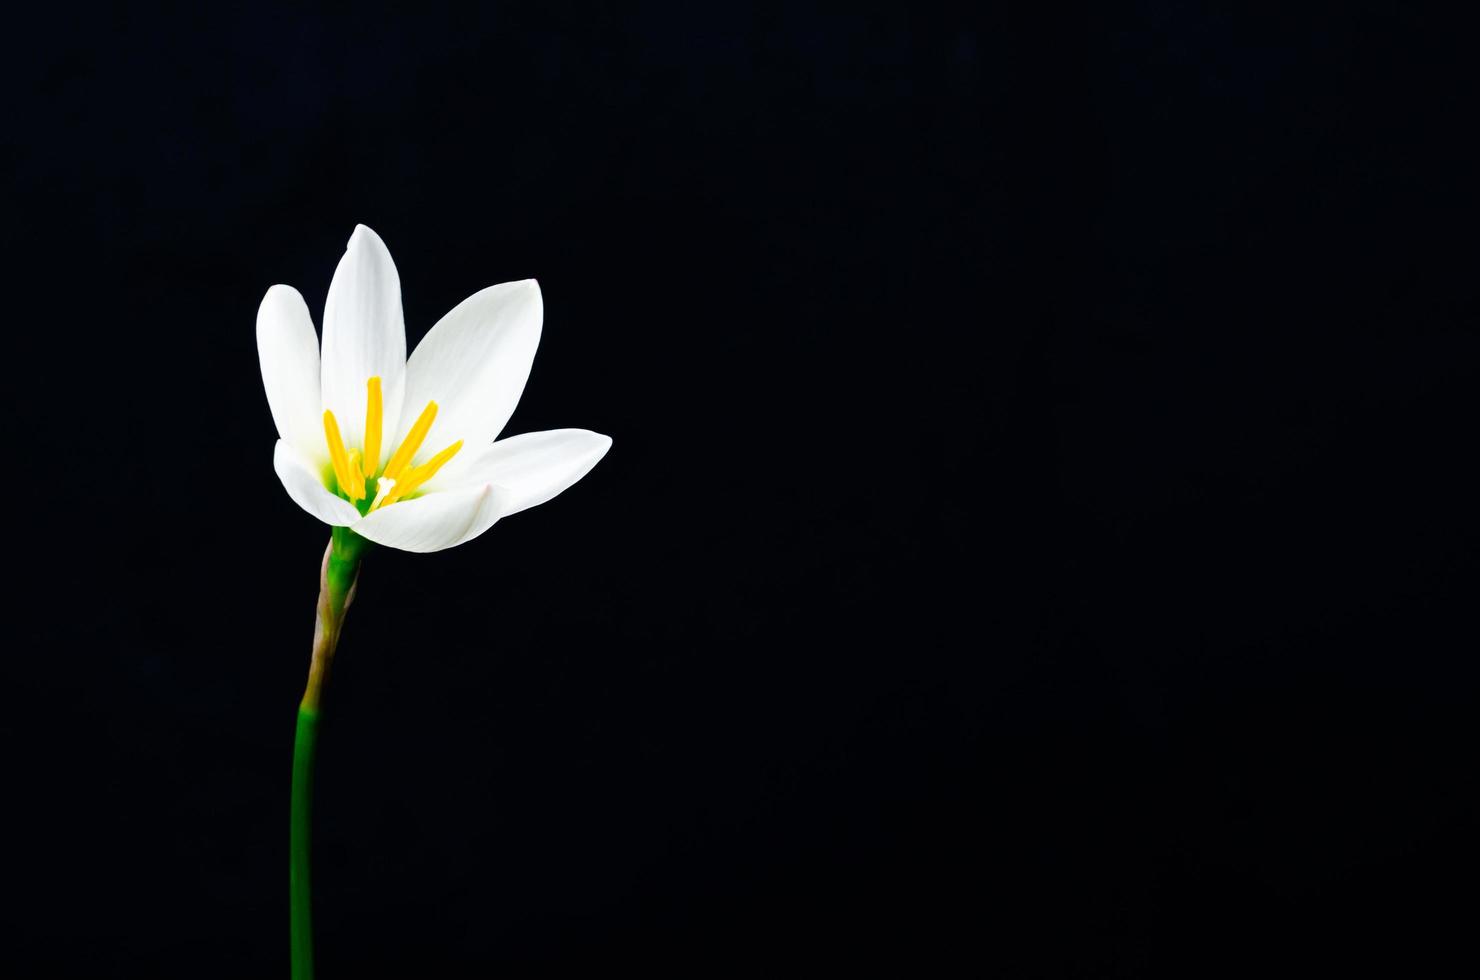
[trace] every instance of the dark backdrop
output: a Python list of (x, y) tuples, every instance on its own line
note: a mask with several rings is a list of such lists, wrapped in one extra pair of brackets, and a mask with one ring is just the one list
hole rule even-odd
[(580, 485), (465, 547), (429, 557), (379, 550), (368, 559), (326, 703), (315, 854), (322, 976), (485, 976), (625, 970), (689, 976), (831, 974), (872, 965), (901, 975), (1106, 976), (1323, 975), (1360, 964), (1401, 971), (1473, 951), (1476, 803), (1477, 386), (1475, 86), (1471, 35), (1408, 5), (1145, 4), (1102, 11), (794, 5), (487, 5), (475, 11), (201, 5), (29, 14), (7, 30), (5, 508), (10, 574), (5, 655), (6, 961), (26, 976), (285, 976), (287, 775), (325, 529), (288, 501), (269, 465), (274, 432), (258, 377), (252, 319), (268, 285), (294, 283), (318, 316), (333, 267), (356, 221), (377, 229), (399, 262), (411, 342), (465, 294), (497, 281), (538, 276), (547, 302), (544, 342), (510, 432), (578, 425), (612, 434), (615, 449)]

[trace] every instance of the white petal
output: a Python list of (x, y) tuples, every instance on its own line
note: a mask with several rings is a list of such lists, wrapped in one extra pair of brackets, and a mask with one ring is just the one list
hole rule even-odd
[[(382, 240), (370, 229), (360, 224), (355, 230), (334, 275), (326, 301), (323, 326), (322, 407), (333, 411), (347, 448), (363, 447), (368, 378), (381, 376), (385, 430), (393, 429), (400, 417), (405, 369), (405, 333), (398, 272)], [(382, 440), (382, 460), (392, 447)]]
[(353, 505), (330, 492), (312, 466), (284, 440), (280, 439), (276, 444), (274, 452), (274, 468), (291, 498), (303, 509), (320, 520), (331, 525), (348, 526), (360, 521), (360, 515)]
[(382, 545), (412, 552), (434, 552), (451, 547), (475, 536), (492, 525), (501, 513), (502, 495), (495, 487), (484, 485), (439, 493), (431, 493), (411, 500), (393, 503), (369, 514), (352, 527), (355, 532)]
[[(491, 286), (472, 295), (446, 314), (418, 344), (407, 365), (405, 407), (395, 446), (430, 400), (438, 402), (438, 415), (415, 461), (419, 462), (459, 439), (470, 449), (491, 443), (512, 415), (527, 380), (540, 337), (542, 322), (542, 298), (534, 279)], [(464, 469), (456, 457), (449, 466)]]
[[(613, 443), (610, 437), (584, 429), (560, 429), (523, 434), (499, 441), (473, 454), (471, 461), (458, 478), (463, 482), (490, 483), (508, 494), (499, 516), (501, 518), (548, 501), (578, 481), (602, 459)], [(445, 483), (440, 474), (426, 486), (431, 490)]]
[(270, 410), (280, 436), (307, 459), (318, 463), (328, 457), (321, 420), (320, 373), (318, 340), (307, 306), (298, 291), (286, 285), (275, 285), (268, 290), (259, 308), (256, 329), (260, 365)]

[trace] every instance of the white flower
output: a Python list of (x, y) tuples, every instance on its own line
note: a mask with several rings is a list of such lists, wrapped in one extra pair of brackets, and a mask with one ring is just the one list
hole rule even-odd
[(313, 516), (388, 547), (429, 553), (472, 540), (502, 518), (551, 499), (586, 474), (610, 448), (611, 438), (582, 428), (533, 432), (494, 442), (517, 404), (530, 371), (542, 328), (542, 296), (534, 279), (494, 285), (472, 295), (442, 317), (407, 360), (399, 277), (388, 250), (373, 230), (357, 225), (331, 282), (324, 310), (322, 356), (307, 306), (297, 290), (280, 284), (268, 289), (257, 315), (257, 343), (267, 399), (280, 436), (274, 452), (274, 468), (292, 500)]

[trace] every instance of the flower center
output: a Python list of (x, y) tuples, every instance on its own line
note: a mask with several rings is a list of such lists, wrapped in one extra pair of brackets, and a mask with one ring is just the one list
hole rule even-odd
[(381, 471), (377, 472), (381, 452), (383, 417), (381, 377), (376, 376), (367, 380), (367, 410), (363, 447), (346, 450), (337, 421), (331, 410), (325, 410), (323, 418), (326, 440), (339, 494), (350, 501), (364, 514), (403, 499), (417, 490), (459, 451), (463, 443), (459, 440), (437, 453), (421, 465), (413, 467), (409, 465), (420, 448), (436, 416), (438, 407), (435, 401), (430, 401)]

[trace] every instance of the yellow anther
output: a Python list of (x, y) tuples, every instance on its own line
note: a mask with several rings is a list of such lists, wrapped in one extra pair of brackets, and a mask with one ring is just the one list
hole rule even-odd
[(460, 450), (463, 442), (459, 440), (438, 453), (425, 463), (412, 469), (395, 482), (394, 486), (382, 501), (382, 505), (392, 503), (412, 493), (434, 476), (438, 470)]
[(379, 463), (382, 437), (383, 406), (381, 377), (375, 376), (367, 380), (367, 408), (362, 469), (363, 476), (367, 478), (374, 476)]
[(384, 471), (385, 476), (399, 481), (400, 473), (410, 462), (426, 437), (437, 413), (437, 404), (432, 400), (421, 413), (404, 440), (388, 462)]
[(354, 485), (352, 481), (350, 464), (343, 443), (340, 431), (332, 411), (326, 409), (322, 417), (332, 466), (341, 491), (350, 494)]
[(365, 495), (365, 486), (364, 477), (361, 472), (361, 462), (359, 450), (351, 449), (347, 451), (348, 472), (352, 485), (346, 490), (352, 501), (360, 501)]

